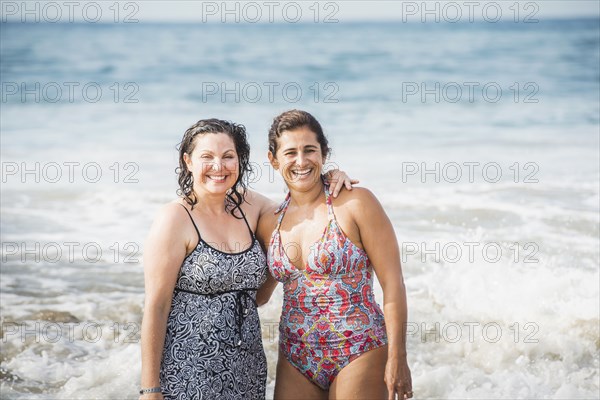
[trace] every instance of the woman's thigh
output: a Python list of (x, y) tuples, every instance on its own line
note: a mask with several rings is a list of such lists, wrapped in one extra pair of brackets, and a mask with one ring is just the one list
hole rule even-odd
[(388, 394), (384, 379), (385, 368), (387, 360), (387, 352), (388, 348), (387, 345), (366, 352), (351, 362), (342, 369), (333, 382), (330, 388), (329, 395), (329, 399), (349, 399), (374, 400), (387, 399)]
[(323, 400), (328, 398), (327, 393), (314, 384), (291, 364), (281, 353), (279, 353), (276, 376), (276, 380), (274, 394), (274, 400)]

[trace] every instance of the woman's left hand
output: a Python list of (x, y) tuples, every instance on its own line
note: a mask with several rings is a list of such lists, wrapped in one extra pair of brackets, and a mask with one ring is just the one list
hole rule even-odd
[(388, 390), (388, 400), (395, 400), (395, 394), (397, 393), (400, 400), (411, 398), (413, 398), (411, 373), (405, 356), (398, 359), (388, 359), (386, 366), (384, 379)]
[(348, 190), (352, 190), (352, 185), (360, 182), (358, 180), (350, 179), (348, 175), (344, 172), (340, 170), (336, 169), (325, 173), (325, 179), (332, 189), (332, 194), (334, 198), (338, 195), (342, 188), (344, 187)]

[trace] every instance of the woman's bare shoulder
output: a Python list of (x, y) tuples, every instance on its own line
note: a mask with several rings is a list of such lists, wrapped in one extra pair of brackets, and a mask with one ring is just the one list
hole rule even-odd
[(184, 209), (185, 208), (189, 210), (189, 206), (184, 205), (183, 201), (180, 199), (176, 199), (159, 207), (155, 214), (154, 221), (154, 225), (159, 225), (164, 228), (167, 227), (171, 227), (182, 226), (180, 225), (188, 216)]
[(372, 205), (379, 204), (377, 198), (373, 192), (367, 188), (363, 187), (353, 187), (353, 190), (345, 190), (341, 191), (337, 197), (333, 200), (335, 205), (344, 206), (353, 208), (358, 207), (364, 207)]
[(255, 207), (259, 210), (260, 217), (266, 214), (272, 213), (277, 209), (277, 205), (274, 201), (258, 192), (249, 189), (246, 194), (246, 199), (250, 206)]

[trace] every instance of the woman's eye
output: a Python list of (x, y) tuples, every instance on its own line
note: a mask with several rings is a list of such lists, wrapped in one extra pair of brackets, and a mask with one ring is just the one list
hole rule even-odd
[(204, 155), (200, 157), (203, 159), (209, 159), (213, 158), (209, 155)]

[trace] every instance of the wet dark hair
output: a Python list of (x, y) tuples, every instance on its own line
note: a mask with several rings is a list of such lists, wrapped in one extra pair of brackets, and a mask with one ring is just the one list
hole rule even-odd
[(274, 119), (268, 134), (269, 150), (275, 157), (278, 146), (277, 138), (281, 137), (283, 132), (293, 130), (304, 127), (308, 127), (311, 131), (315, 133), (321, 148), (322, 154), (325, 158), (330, 154), (331, 150), (328, 144), (328, 141), (324, 134), (321, 126), (314, 116), (305, 111), (293, 109), (282, 113), (276, 117)]
[(243, 125), (213, 118), (201, 120), (196, 123), (186, 130), (182, 139), (177, 148), (179, 152), (179, 166), (176, 170), (178, 177), (179, 188), (176, 193), (180, 196), (193, 208), (198, 201), (193, 191), (193, 177), (184, 160), (184, 154), (187, 153), (190, 157), (195, 147), (195, 139), (198, 135), (213, 134), (217, 134), (221, 133), (226, 134), (233, 140), (239, 161), (239, 175), (237, 180), (227, 196), (228, 201), (226, 205), (226, 210), (233, 214), (233, 210), (239, 207), (245, 200), (245, 196), (248, 185), (248, 175), (252, 170), (249, 160), (250, 156), (250, 147), (247, 139), (246, 130)]

